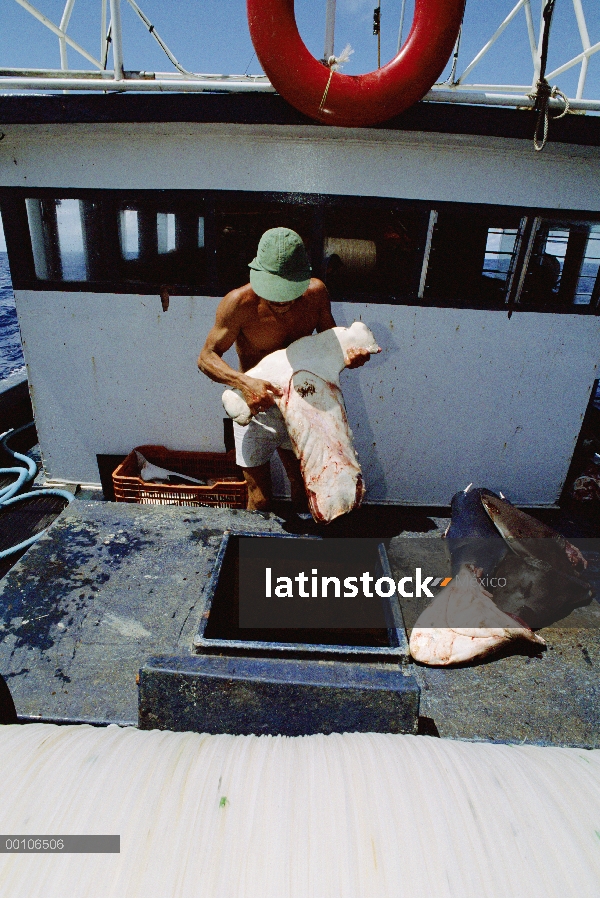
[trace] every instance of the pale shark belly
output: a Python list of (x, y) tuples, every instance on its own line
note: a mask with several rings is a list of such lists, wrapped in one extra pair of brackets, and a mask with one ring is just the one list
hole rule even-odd
[(299, 460), (312, 515), (318, 522), (327, 523), (359, 506), (365, 493), (361, 471), (352, 442), (352, 436), (348, 423), (341, 391), (337, 385), (327, 381), (308, 371), (298, 371), (291, 377), (284, 396), (276, 401), (282, 413), (296, 454)]

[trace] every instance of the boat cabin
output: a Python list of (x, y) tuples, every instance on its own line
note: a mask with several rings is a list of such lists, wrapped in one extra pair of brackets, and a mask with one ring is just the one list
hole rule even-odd
[[(422, 103), (382, 127), (336, 128), (312, 123), (274, 94), (117, 95), (0, 96), (0, 204), (38, 434), (47, 477), (61, 482), (98, 483), (98, 454), (125, 454), (139, 444), (161, 444), (179, 450), (224, 451), (222, 388), (197, 372), (196, 361), (222, 296), (248, 280), (248, 268), (263, 230), (284, 224), (302, 234), (316, 275), (327, 283), (338, 325), (364, 320), (384, 351), (361, 369), (343, 373), (342, 388), (370, 503), (447, 505), (454, 492), (471, 482), (501, 491), (520, 506), (553, 506), (560, 496), (597, 373), (600, 342), (600, 146), (595, 121), (574, 115), (553, 125), (553, 139), (542, 153), (533, 152), (531, 111)], [(276, 468), (276, 493), (286, 494), (284, 474)], [(237, 366), (233, 349), (225, 358)]]

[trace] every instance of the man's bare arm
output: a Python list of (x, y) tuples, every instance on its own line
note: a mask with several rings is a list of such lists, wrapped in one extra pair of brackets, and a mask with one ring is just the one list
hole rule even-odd
[(225, 296), (217, 308), (215, 324), (209, 333), (198, 360), (198, 368), (215, 382), (224, 384), (240, 391), (253, 414), (265, 409), (273, 405), (273, 396), (282, 394), (279, 388), (266, 381), (250, 377), (232, 368), (222, 359), (222, 355), (234, 344), (249, 313), (239, 290), (235, 290)]
[(207, 337), (198, 359), (198, 368), (213, 381), (240, 389), (241, 373), (235, 370), (223, 360), (222, 356), (236, 341), (244, 321), (244, 311), (235, 295), (237, 291), (233, 291), (222, 300), (217, 309), (215, 322)]

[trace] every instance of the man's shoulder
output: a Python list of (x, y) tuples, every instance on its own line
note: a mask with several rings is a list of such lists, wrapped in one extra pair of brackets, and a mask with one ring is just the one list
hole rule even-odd
[(308, 288), (306, 292), (316, 294), (323, 294), (327, 295), (327, 290), (326, 286), (323, 281), (316, 277), (312, 277)]
[(323, 281), (318, 278), (311, 278), (309, 286), (303, 295), (313, 303), (320, 305), (327, 304), (329, 303), (329, 294), (326, 286)]
[(309, 301), (313, 307), (321, 312), (326, 312), (330, 311), (330, 296), (327, 287), (323, 281), (318, 278), (311, 278), (310, 285), (304, 295)]
[(256, 314), (259, 300), (249, 284), (240, 287), (232, 290), (224, 296), (219, 305), (219, 311), (222, 316), (246, 319)]

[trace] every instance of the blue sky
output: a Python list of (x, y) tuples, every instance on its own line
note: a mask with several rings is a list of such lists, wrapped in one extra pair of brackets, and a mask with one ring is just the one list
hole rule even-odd
[[(260, 73), (260, 66), (253, 52), (246, 21), (245, 0), (139, 0), (140, 6), (179, 60), (187, 69), (200, 72)], [(0, 66), (59, 66), (58, 40), (13, 0), (0, 0)], [(472, 80), (481, 83), (497, 82), (528, 84), (532, 70), (523, 10), (521, 10), (484, 61), (475, 69)], [(353, 75), (376, 67), (377, 42), (372, 33), (372, 16), (376, 0), (337, 0), (336, 52), (350, 42), (355, 52), (343, 71)], [(460, 59), (463, 69), (513, 7), (515, 0), (467, 0), (465, 23)], [(122, 0), (125, 68), (158, 71), (172, 70), (170, 64), (126, 1)], [(549, 71), (582, 50), (571, 0), (557, 0), (549, 58)], [(68, 32), (96, 57), (100, 53), (100, 0), (76, 0)], [(309, 49), (318, 57), (323, 54), (325, 9), (325, 0), (296, 0), (296, 13), (300, 31)], [(382, 60), (386, 61), (395, 56), (402, 0), (381, 0), (382, 18)], [(600, 3), (596, 0), (583, 0), (591, 43), (600, 42)], [(587, 96), (600, 97), (600, 53), (591, 59)], [(34, 0), (34, 4), (56, 23), (60, 21), (64, 0)], [(557, 78), (560, 87), (571, 96), (576, 90), (578, 68)], [(69, 50), (69, 61), (72, 68), (87, 67), (87, 63), (73, 50)], [(407, 0), (405, 35), (412, 16), (413, 0)], [(541, 0), (532, 0), (534, 20), (538, 26)]]

